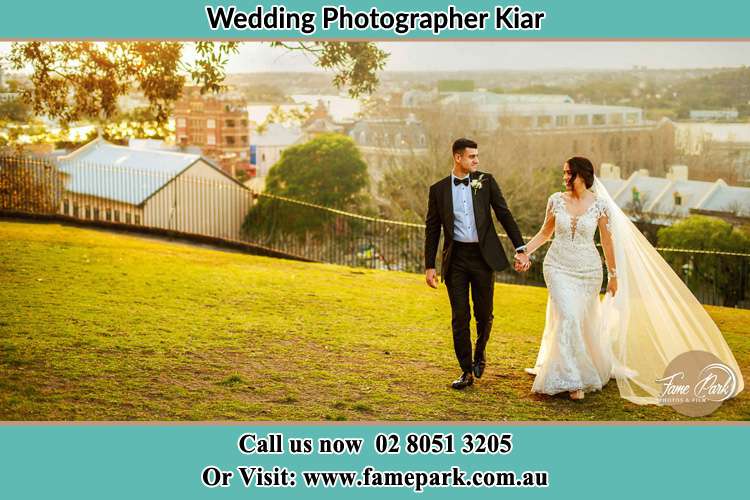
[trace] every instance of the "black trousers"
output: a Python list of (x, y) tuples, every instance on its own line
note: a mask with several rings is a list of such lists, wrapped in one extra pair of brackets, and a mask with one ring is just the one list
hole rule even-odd
[(477, 328), (477, 338), (474, 350), (474, 361), (485, 360), (485, 350), (492, 326), (493, 314), (494, 272), (482, 257), (478, 243), (465, 243), (454, 241), (449, 268), (445, 274), (445, 278), (452, 311), (452, 325), (454, 348), (460, 366), (463, 372), (472, 371), (472, 350), (470, 330), (471, 312), (469, 302), (469, 291), (471, 296)]

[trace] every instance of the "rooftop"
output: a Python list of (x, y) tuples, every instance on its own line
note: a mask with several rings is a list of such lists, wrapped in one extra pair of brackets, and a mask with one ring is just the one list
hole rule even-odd
[[(177, 175), (201, 158), (199, 155), (155, 150), (136, 149), (112, 144), (103, 139), (98, 138), (72, 153), (59, 157), (58, 169), (69, 176), (66, 189), (71, 192), (90, 195), (136, 205), (140, 205)], [(135, 172), (143, 175), (134, 176)]]

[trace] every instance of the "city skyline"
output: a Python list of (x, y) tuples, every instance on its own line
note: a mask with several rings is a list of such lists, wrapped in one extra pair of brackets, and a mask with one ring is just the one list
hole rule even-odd
[[(672, 42), (608, 41), (586, 42), (573, 41), (533, 42), (500, 41), (494, 42), (426, 42), (403, 41), (399, 42), (376, 42), (379, 47), (390, 54), (384, 71), (400, 72), (504, 70), (533, 71), (574, 69), (579, 70), (629, 70), (636, 66), (652, 69), (690, 69), (750, 66), (750, 42)], [(267, 43), (255, 42), (242, 42), (239, 53), (228, 57), (227, 73), (311, 72), (326, 72), (314, 66), (313, 58), (309, 54), (272, 47)], [(12, 42), (0, 42), (0, 57), (8, 54)], [(188, 45), (184, 55), (186, 62), (194, 59), (194, 50)]]

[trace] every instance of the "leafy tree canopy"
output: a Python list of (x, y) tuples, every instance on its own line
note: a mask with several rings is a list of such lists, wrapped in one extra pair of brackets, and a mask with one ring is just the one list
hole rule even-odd
[(266, 193), (273, 194), (310, 202), (332, 208), (348, 210), (357, 210), (363, 201), (362, 194), (369, 182), (367, 167), (354, 143), (349, 137), (338, 134), (323, 134), (305, 143), (284, 150), (280, 159), (269, 171), (266, 181)]
[[(31, 105), (35, 114), (48, 116), (65, 124), (85, 118), (105, 121), (118, 114), (118, 98), (132, 91), (141, 92), (147, 100), (149, 114), (160, 123), (167, 122), (172, 103), (179, 98), (188, 77), (205, 92), (217, 92), (221, 90), (228, 58), (239, 51), (239, 42), (195, 42), (196, 61), (188, 64), (182, 60), (185, 44), (181, 42), (153, 41), (119, 42), (51, 42), (33, 41), (13, 43), (8, 60), (15, 71), (31, 68), (30, 88), (21, 90), (22, 98)], [(378, 83), (377, 72), (383, 68), (388, 54), (370, 42), (321, 42), (292, 44), (275, 42), (272, 46), (302, 51), (311, 54), (317, 66), (335, 71), (334, 82), (338, 87), (348, 87), (352, 97), (373, 91)]]

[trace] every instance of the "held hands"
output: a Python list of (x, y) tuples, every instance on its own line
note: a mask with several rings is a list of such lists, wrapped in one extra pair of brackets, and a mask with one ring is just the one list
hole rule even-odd
[(425, 273), (425, 278), (427, 285), (433, 288), (437, 288), (438, 286), (436, 271), (436, 269), (432, 268), (431, 269), (427, 269)]
[(516, 253), (514, 259), (514, 269), (518, 272), (523, 272), (528, 271), (531, 265), (531, 261), (526, 253)]

